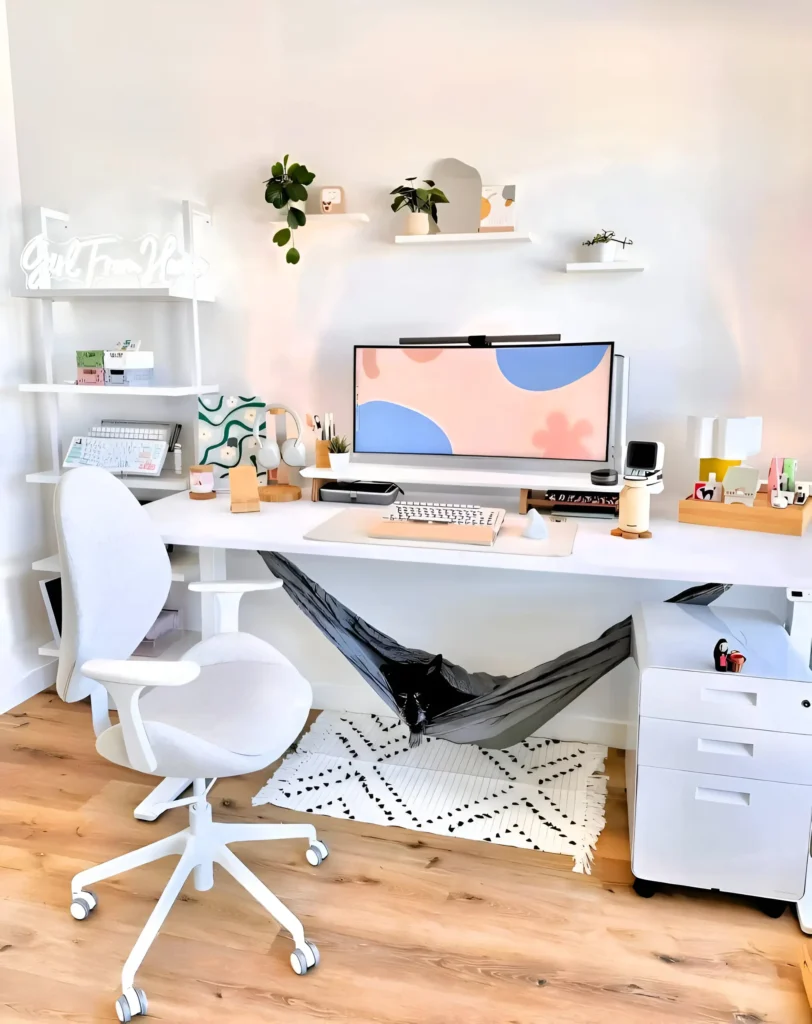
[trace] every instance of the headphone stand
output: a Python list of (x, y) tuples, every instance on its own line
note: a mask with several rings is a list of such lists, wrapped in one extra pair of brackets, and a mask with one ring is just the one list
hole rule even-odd
[(259, 486), (259, 498), (261, 502), (283, 502), (299, 500), (302, 496), (302, 492), (300, 487), (291, 484), (275, 483)]

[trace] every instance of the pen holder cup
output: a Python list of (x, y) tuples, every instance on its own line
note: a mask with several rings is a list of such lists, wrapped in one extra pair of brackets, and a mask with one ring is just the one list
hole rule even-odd
[(315, 444), (316, 462), (316, 468), (330, 469), (329, 448), (329, 442), (326, 440), (316, 440)]

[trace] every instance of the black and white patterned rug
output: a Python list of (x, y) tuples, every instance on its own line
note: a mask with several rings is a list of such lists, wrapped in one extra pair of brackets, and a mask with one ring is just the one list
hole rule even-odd
[(460, 837), (572, 856), (575, 871), (589, 872), (593, 850), (605, 822), (606, 778), (601, 774), (608, 748), (594, 744), (557, 741), (535, 735), (507, 750), (486, 750), (473, 745), (457, 745), (441, 739), (427, 739), (417, 748), (408, 748), (408, 729), (395, 717), (324, 711), (252, 802), (255, 806), (268, 803), (305, 812)]

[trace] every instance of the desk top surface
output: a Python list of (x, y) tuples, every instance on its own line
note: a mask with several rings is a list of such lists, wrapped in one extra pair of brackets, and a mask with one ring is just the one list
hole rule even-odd
[(371, 560), (680, 581), (691, 583), (713, 582), (812, 590), (812, 539), (689, 525), (666, 519), (651, 520), (652, 539), (630, 541), (610, 536), (612, 521), (580, 520), (571, 557), (527, 557), (516, 554), (502, 554), (474, 546), (461, 550), (376, 544), (339, 543), (309, 540), (304, 535), (329, 518), (347, 509), (347, 505), (303, 500), (285, 503), (262, 503), (260, 513), (231, 514), (227, 493), (208, 501), (193, 501), (185, 491), (150, 503), (146, 508), (166, 542), (199, 547), (273, 551), (292, 555), (301, 554)]

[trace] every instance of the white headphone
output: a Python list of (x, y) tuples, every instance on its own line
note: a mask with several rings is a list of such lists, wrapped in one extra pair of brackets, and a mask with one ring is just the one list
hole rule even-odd
[[(306, 452), (302, 436), (302, 423), (296, 412), (277, 403), (265, 407), (263, 412), (266, 422), (266, 438), (264, 444), (260, 438), (260, 423), (262, 416), (257, 416), (254, 421), (253, 435), (257, 444), (257, 461), (262, 468), (268, 470), (276, 469), (282, 460), (288, 465), (296, 468), (306, 466)], [(296, 439), (287, 439), (285, 414), (291, 414), (296, 426), (297, 434)], [(276, 417), (276, 439), (272, 438), (270, 416)]]

